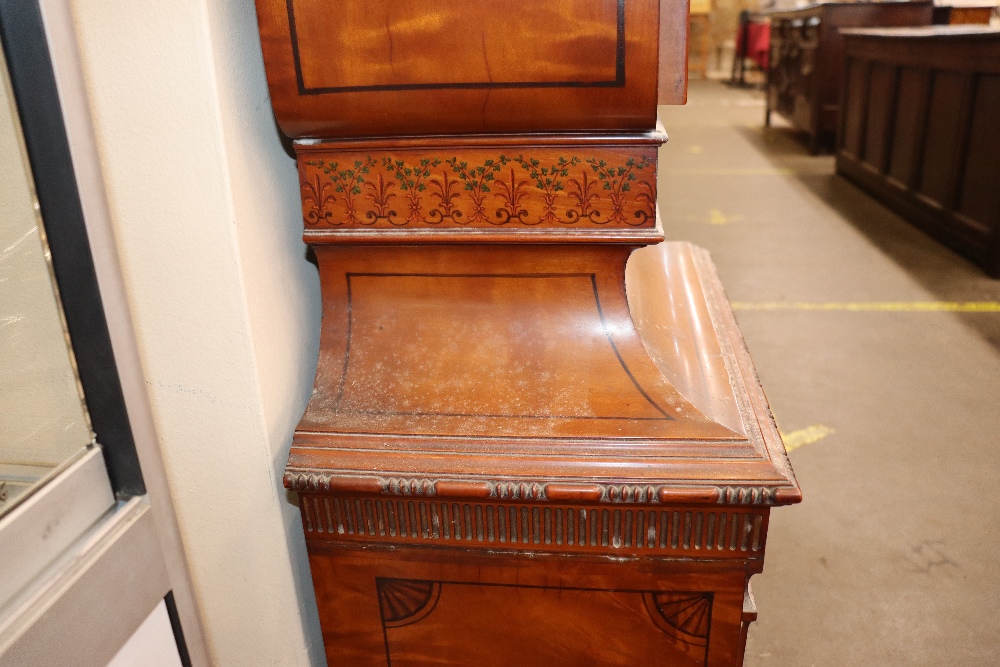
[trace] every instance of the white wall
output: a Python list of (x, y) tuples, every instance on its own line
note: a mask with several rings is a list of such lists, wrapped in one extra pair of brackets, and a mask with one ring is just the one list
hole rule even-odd
[(323, 664), (322, 646), (298, 515), (281, 486), (281, 471), (293, 429), (308, 399), (317, 350), (320, 305), (316, 271), (305, 259), (294, 162), (282, 148), (269, 106), (252, 2), (225, 0), (73, 0), (75, 19), (110, 206), (165, 465), (210, 652), (217, 665)]

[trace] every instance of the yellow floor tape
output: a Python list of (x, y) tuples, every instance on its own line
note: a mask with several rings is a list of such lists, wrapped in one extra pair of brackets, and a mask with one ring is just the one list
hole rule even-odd
[(716, 226), (725, 225), (743, 220), (743, 216), (739, 215), (728, 215), (724, 213), (719, 209), (714, 208), (709, 211), (708, 215), (699, 217), (695, 216), (689, 216), (689, 220), (705, 224)]
[(780, 175), (784, 176), (799, 173), (795, 170), (790, 168), (781, 168), (765, 167), (763, 168), (715, 168), (693, 169), (662, 169), (661, 172), (668, 176), (765, 176)]
[(817, 424), (801, 429), (795, 430), (789, 433), (780, 433), (787, 452), (791, 452), (799, 448), (819, 441), (834, 433), (834, 429), (822, 424)]
[(897, 312), (960, 312), (983, 313), (1000, 312), (1000, 302), (955, 302), (933, 301), (917, 302), (838, 302), (822, 303), (798, 302), (732, 302), (732, 309), (739, 311), (765, 311), (788, 310), (817, 311)]

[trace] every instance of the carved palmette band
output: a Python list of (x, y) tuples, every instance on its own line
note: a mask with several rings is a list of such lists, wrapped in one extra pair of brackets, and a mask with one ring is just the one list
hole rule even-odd
[(523, 228), (582, 227), (653, 227), (655, 223), (656, 191), (656, 153), (633, 149), (623, 154), (622, 149), (577, 153), (534, 154), (509, 148), (505, 150), (467, 150), (460, 155), (438, 150), (423, 150), (419, 155), (406, 153), (316, 151), (300, 154), (299, 168), (305, 228), (406, 228), (519, 227)]

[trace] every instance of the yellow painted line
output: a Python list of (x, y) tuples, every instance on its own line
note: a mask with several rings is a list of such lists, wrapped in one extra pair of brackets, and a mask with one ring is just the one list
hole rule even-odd
[(819, 441), (836, 432), (833, 428), (827, 426), (822, 424), (815, 424), (802, 429), (795, 430), (789, 433), (780, 433), (787, 452), (791, 452), (799, 448)]
[(714, 208), (709, 211), (708, 216), (697, 217), (695, 216), (689, 216), (688, 219), (693, 221), (716, 226), (725, 225), (742, 220), (744, 216), (736, 215), (727, 215), (720, 210)]
[(954, 312), (987, 313), (1000, 312), (1000, 302), (974, 302), (916, 301), (914, 302), (836, 302), (822, 303), (800, 302), (731, 302), (732, 308), (739, 311), (768, 311), (789, 310), (812, 311), (846, 311), (869, 312)]
[(667, 169), (661, 170), (664, 174), (674, 176), (745, 176), (776, 175), (794, 175), (797, 171), (787, 168), (769, 168), (747, 169), (730, 169), (720, 168), (718, 169)]
[(742, 219), (742, 216), (726, 216), (723, 212), (718, 209), (712, 209), (709, 214), (709, 224), (714, 225), (725, 225)]

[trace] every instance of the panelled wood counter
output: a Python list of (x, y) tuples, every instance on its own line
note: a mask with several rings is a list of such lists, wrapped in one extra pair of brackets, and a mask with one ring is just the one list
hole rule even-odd
[(831, 146), (838, 121), (844, 52), (840, 29), (851, 27), (902, 26), (931, 25), (933, 12), (933, 2), (888, 1), (884, 2), (833, 2), (808, 6), (797, 10), (770, 12), (771, 28), (771, 47), (767, 85), (765, 125), (770, 125), (771, 113), (776, 112), (784, 117), (797, 129), (807, 133), (810, 151), (816, 154), (824, 144)]
[(847, 54), (843, 123), (837, 155), (837, 170), (922, 229), (980, 264), (992, 277), (1000, 277), (1000, 59), (1000, 30), (983, 26), (936, 26), (925, 28), (844, 31)]
[(556, 0), (489, 4), (459, 0), (321, 3), (310, 0), (257, 0), (262, 42), (277, 121), (296, 141), (305, 233), (319, 263), (324, 309), (315, 390), (294, 438), (284, 480), (299, 499), (327, 655), (330, 665), (653, 665), (726, 667), (741, 665), (748, 624), (757, 616), (748, 580), (762, 569), (771, 507), (800, 501), (801, 495), (728, 304), (706, 253), (685, 243), (665, 244), (657, 209), (657, 150), (667, 137), (656, 121), (655, 102), (683, 102), (686, 2), (650, 0)]

